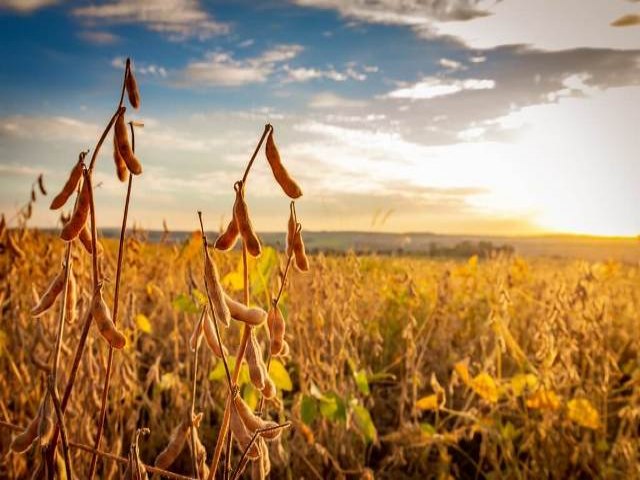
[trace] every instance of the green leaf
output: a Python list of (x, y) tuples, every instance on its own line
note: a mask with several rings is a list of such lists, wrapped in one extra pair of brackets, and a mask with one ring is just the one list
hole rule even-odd
[(370, 395), (370, 390), (367, 375), (364, 369), (358, 371), (354, 371), (353, 375), (357, 386), (360, 392), (365, 395)]
[(152, 328), (150, 320), (143, 314), (138, 314), (135, 318), (135, 322), (137, 326), (138, 329), (143, 332), (149, 334), (152, 332)]
[(426, 435), (430, 436), (435, 435), (436, 431), (435, 427), (431, 424), (426, 422), (421, 422), (420, 425), (421, 432)]
[(258, 404), (259, 400), (259, 395), (257, 390), (253, 387), (251, 383), (248, 383), (244, 385), (242, 392), (242, 396), (245, 401), (249, 407), (253, 410), (255, 410)]
[(291, 391), (293, 387), (291, 379), (283, 364), (282, 364), (280, 360), (273, 358), (271, 362), (269, 369), (269, 374), (278, 389), (285, 391)]
[(337, 421), (345, 423), (347, 418), (346, 403), (337, 393), (332, 391), (324, 395), (324, 399), (320, 401), (320, 413), (326, 418), (332, 421)]
[[(209, 380), (214, 381), (221, 381), (226, 382), (226, 374), (222, 360), (218, 359), (214, 368), (209, 375)], [(247, 365), (244, 362), (240, 369), (239, 377), (237, 382), (239, 386), (249, 383), (250, 379)], [(236, 360), (235, 356), (227, 355), (226, 358), (230, 373), (234, 371)]]
[(371, 418), (369, 411), (362, 405), (357, 404), (352, 406), (354, 417), (355, 422), (358, 428), (362, 433), (368, 442), (377, 442), (377, 431), (375, 426)]
[(314, 421), (318, 414), (318, 407), (317, 400), (312, 397), (307, 395), (303, 395), (301, 403), (301, 417), (303, 422), (308, 425), (311, 425), (313, 421)]
[(185, 313), (198, 313), (199, 309), (189, 295), (184, 294), (180, 294), (173, 300), (172, 304), (173, 308), (180, 312)]
[(208, 304), (208, 299), (205, 293), (202, 292), (195, 288), (192, 292), (193, 296), (195, 297), (196, 301), (200, 307), (204, 306)]

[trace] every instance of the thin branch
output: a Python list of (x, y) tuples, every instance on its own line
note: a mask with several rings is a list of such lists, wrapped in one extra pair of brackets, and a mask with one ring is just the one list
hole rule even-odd
[(243, 453), (237, 466), (232, 475), (232, 480), (237, 480), (242, 472), (248, 460), (248, 452), (256, 441), (259, 436), (265, 433), (281, 429), (287, 428), (291, 426), (291, 422), (285, 422), (285, 423), (278, 425), (261, 429), (257, 429), (254, 433), (250, 441), (244, 449)]
[(60, 402), (56, 389), (55, 382), (55, 377), (51, 375), (48, 380), (48, 387), (52, 401), (60, 427), (61, 439), (67, 479), (72, 480), (72, 473), (71, 462), (69, 454), (69, 447), (65, 424), (64, 421), (64, 414), (61, 409)]
[(266, 124), (264, 130), (260, 139), (248, 164), (243, 175), (242, 180), (242, 184), (245, 185), (250, 170), (252, 166), (266, 136), (272, 128), (271, 124)]

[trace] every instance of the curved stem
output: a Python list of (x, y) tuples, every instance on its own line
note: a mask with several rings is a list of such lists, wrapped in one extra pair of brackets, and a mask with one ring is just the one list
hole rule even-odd
[(252, 166), (266, 136), (272, 128), (271, 124), (266, 124), (264, 130), (260, 139), (247, 166), (243, 175), (242, 180), (242, 184), (245, 185), (250, 170)]

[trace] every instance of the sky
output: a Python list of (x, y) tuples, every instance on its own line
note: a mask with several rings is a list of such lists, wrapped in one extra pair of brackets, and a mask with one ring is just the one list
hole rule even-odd
[[(0, 210), (10, 218), (28, 199), (33, 180), (42, 172), (49, 191), (59, 191), (81, 150), (92, 149), (118, 103), (125, 58), (131, 57), (142, 95), (140, 110), (127, 109), (127, 118), (145, 123), (136, 136), (136, 150), (145, 172), (134, 180), (130, 219), (145, 229), (160, 229), (164, 218), (172, 231), (197, 229), (196, 211), (201, 209), (211, 230), (228, 221), (234, 197), (233, 184), (240, 177), (266, 123), (272, 123), (283, 161), (305, 192), (296, 207), (305, 229), (512, 235), (567, 233), (623, 236), (640, 234), (640, 1), (634, 0), (281, 0), (249, 1), (153, 0), (59, 1), (53, 0), (0, 0)], [(289, 203), (276, 185), (262, 151), (247, 182), (247, 199), (255, 227), (263, 232), (285, 230)], [(110, 136), (99, 156), (95, 176), (98, 225), (119, 226), (127, 187), (116, 179)], [(38, 201), (32, 223), (42, 227), (55, 227), (59, 215)]]

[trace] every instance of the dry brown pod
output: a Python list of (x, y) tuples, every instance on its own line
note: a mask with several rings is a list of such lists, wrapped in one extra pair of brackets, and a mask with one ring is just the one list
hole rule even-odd
[(53, 279), (35, 307), (31, 311), (32, 316), (37, 317), (45, 313), (53, 304), (64, 288), (65, 278), (65, 272), (66, 270), (63, 266)]
[(87, 252), (90, 256), (93, 252), (92, 235), (88, 228), (88, 224), (86, 222), (85, 224), (78, 234), (78, 237), (81, 243)]
[(124, 335), (116, 329), (105, 301), (102, 294), (102, 285), (100, 285), (97, 292), (94, 295), (91, 309), (94, 320), (103, 338), (109, 343), (112, 348), (121, 349), (126, 345), (126, 339)]
[(295, 209), (294, 202), (291, 202), (290, 207), (290, 215), (288, 221), (286, 243), (286, 252), (288, 257), (292, 255), (293, 251), (293, 247), (297, 228), (297, 223), (295, 217)]
[(66, 241), (70, 241), (77, 237), (80, 232), (85, 225), (90, 211), (90, 201), (89, 182), (85, 181), (83, 184), (75, 209), (68, 222), (64, 226), (61, 232), (61, 238)]
[(31, 202), (35, 202), (36, 200), (36, 193), (34, 188), (32, 188), (31, 193), (31, 197), (30, 195)]
[(6, 223), (5, 216), (3, 213), (0, 218), (0, 236), (1, 238), (6, 228)]
[(219, 235), (215, 242), (214, 246), (216, 249), (224, 251), (232, 249), (236, 244), (239, 237), (239, 231), (235, 217), (233, 216), (227, 227), (225, 231)]
[(220, 346), (215, 330), (214, 321), (209, 315), (207, 310), (203, 322), (203, 327), (205, 339), (209, 347), (217, 358), (222, 358), (224, 351), (224, 355), (228, 355), (225, 345)]
[[(246, 428), (233, 402), (232, 401), (231, 406), (230, 422), (229, 423), (232, 434), (239, 444), (241, 449), (244, 450), (249, 445), (252, 436)], [(254, 443), (247, 452), (247, 457), (251, 459), (257, 459), (261, 453), (258, 446)]]
[(14, 453), (22, 453), (28, 450), (37, 438), (38, 436), (38, 429), (40, 421), (40, 413), (42, 405), (33, 419), (29, 423), (27, 427), (21, 433), (14, 436), (11, 443), (10, 448)]
[(53, 411), (52, 401), (49, 395), (44, 398), (44, 403), (40, 413), (38, 429), (38, 438), (41, 446), (45, 446), (49, 444), (53, 435), (54, 424), (53, 419), (54, 412)]
[(132, 174), (137, 175), (142, 174), (142, 165), (135, 155), (131, 147), (125, 122), (125, 115), (126, 107), (121, 107), (120, 112), (116, 120), (114, 132), (117, 148), (128, 169)]
[(299, 225), (294, 236), (293, 251), (294, 251), (296, 267), (301, 271), (305, 272), (309, 270), (309, 264), (305, 249), (304, 243), (302, 237), (302, 233)]
[(119, 150), (115, 133), (113, 135), (113, 156), (114, 162), (116, 169), (117, 175), (120, 181), (124, 182), (128, 180), (129, 172), (127, 168), (126, 164)]
[(204, 253), (204, 260), (205, 264), (204, 269), (205, 282), (207, 293), (210, 297), (213, 308), (213, 314), (216, 321), (222, 322), (225, 326), (229, 326), (231, 317), (229, 309), (225, 301), (225, 294), (222, 288), (217, 268), (211, 257), (208, 247), (205, 244)]
[(265, 151), (267, 159), (276, 180), (282, 188), (285, 193), (291, 198), (296, 199), (303, 195), (299, 186), (290, 175), (282, 163), (279, 152), (275, 144), (273, 137), (273, 128), (272, 128), (267, 138)]
[(261, 254), (261, 244), (253, 228), (250, 218), (247, 205), (244, 199), (243, 186), (242, 182), (237, 182), (234, 186), (236, 193), (236, 197), (233, 208), (233, 214), (236, 220), (239, 231), (250, 255), (257, 257)]
[(140, 105), (140, 98), (139, 91), (133, 70), (131, 68), (130, 61), (131, 60), (127, 59), (127, 71), (125, 80), (125, 84), (128, 96), (129, 102), (134, 109), (138, 109)]
[(272, 355), (278, 355), (283, 349), (285, 330), (286, 327), (283, 315), (278, 305), (274, 302), (269, 312), (267, 321), (270, 337), (270, 351)]
[(261, 391), (262, 395), (267, 399), (271, 399), (275, 397), (277, 390), (275, 384), (269, 375), (265, 375), (265, 383), (264, 387)]
[(10, 252), (18, 258), (23, 259), (26, 255), (24, 251), (20, 248), (13, 237), (10, 233), (7, 233), (7, 246)]
[(172, 432), (167, 446), (158, 454), (154, 462), (155, 466), (165, 470), (171, 466), (184, 448), (190, 428), (189, 420), (185, 418)]
[[(26, 210), (24, 214), (25, 219), (30, 219), (32, 215), (33, 210), (32, 206), (32, 202), (29, 202), (27, 206)], [(34, 194), (35, 196), (35, 193)]]
[(262, 390), (265, 385), (265, 377), (266, 370), (262, 356), (262, 351), (252, 328), (246, 348), (245, 355), (247, 363), (251, 382), (258, 390)]
[(38, 177), (37, 181), (39, 189), (42, 195), (46, 196), (47, 194), (46, 188), (45, 188), (42, 174), (41, 173)]
[(195, 351), (200, 346), (203, 334), (203, 323), (205, 312), (203, 311), (193, 331), (189, 341), (190, 350)]
[(229, 295), (225, 294), (225, 302), (229, 309), (232, 318), (252, 326), (257, 326), (263, 323), (267, 318), (267, 312), (258, 307), (248, 307), (243, 304), (232, 299)]
[(49, 209), (54, 210), (61, 208), (65, 204), (76, 188), (81, 177), (82, 177), (84, 154), (84, 152), (82, 152), (78, 161), (73, 167), (65, 184), (60, 192), (52, 201)]
[(255, 414), (249, 407), (240, 395), (234, 396), (234, 403), (239, 415), (248, 431), (253, 434), (258, 430), (267, 429), (271, 429), (260, 433), (261, 436), (272, 441), (281, 435), (282, 429), (277, 429), (278, 424), (273, 421), (263, 419)]

